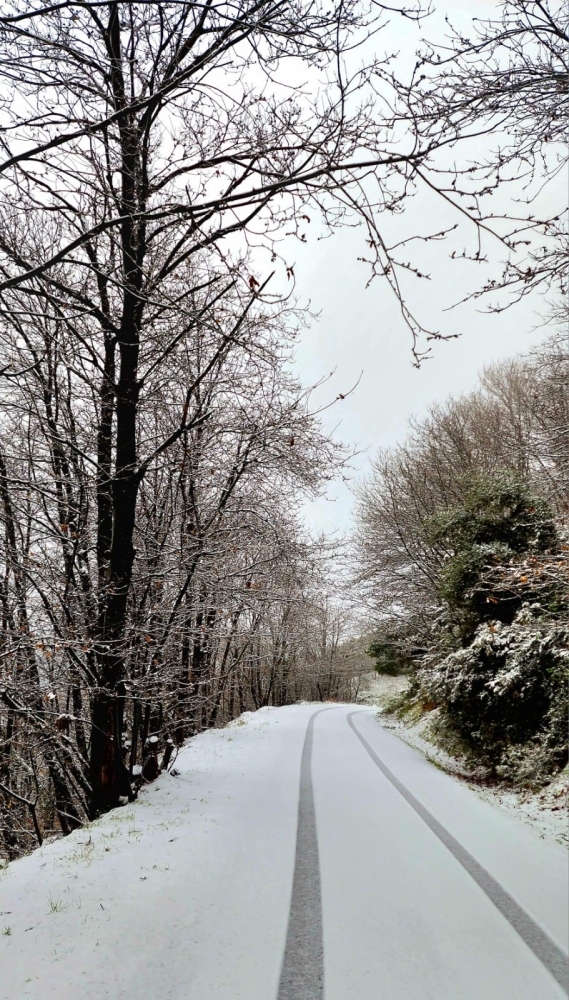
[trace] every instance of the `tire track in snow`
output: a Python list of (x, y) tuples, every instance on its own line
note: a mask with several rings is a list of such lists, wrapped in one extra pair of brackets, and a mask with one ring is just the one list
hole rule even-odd
[(503, 887), (421, 803), (399, 780), (383, 762), (377, 753), (355, 726), (352, 718), (359, 712), (352, 712), (347, 717), (348, 724), (362, 745), (378, 768), (474, 880), (519, 935), (527, 946), (569, 996), (569, 973), (568, 958), (560, 948)]
[(324, 966), (320, 872), (312, 777), (312, 752), (314, 724), (317, 716), (328, 709), (320, 709), (310, 717), (302, 750), (295, 864), (286, 943), (277, 1000), (321, 1000), (324, 996)]

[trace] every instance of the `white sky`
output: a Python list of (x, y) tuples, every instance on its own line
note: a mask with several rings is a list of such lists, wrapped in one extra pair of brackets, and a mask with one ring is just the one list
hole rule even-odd
[[(287, 261), (294, 262), (298, 297), (320, 315), (309, 330), (303, 332), (296, 354), (296, 368), (306, 386), (335, 370), (333, 378), (314, 395), (318, 405), (325, 405), (339, 393), (346, 393), (363, 373), (356, 391), (323, 414), (324, 426), (340, 439), (366, 450), (354, 463), (354, 480), (365, 473), (377, 448), (403, 440), (410, 416), (422, 416), (432, 402), (470, 390), (476, 385), (477, 374), (485, 364), (525, 351), (551, 332), (541, 324), (546, 308), (540, 297), (533, 297), (499, 315), (487, 315), (483, 303), (469, 303), (449, 312), (444, 310), (479, 285), (484, 276), (473, 266), (448, 260), (452, 244), (428, 244), (420, 260), (433, 279), (415, 288), (414, 303), (426, 325), (447, 333), (461, 333), (460, 339), (434, 343), (431, 358), (418, 370), (413, 367), (410, 336), (387, 284), (377, 280), (366, 290), (368, 271), (356, 258), (366, 252), (364, 230), (341, 229), (330, 239), (318, 241), (308, 228), (308, 244), (285, 244)], [(330, 485), (327, 497), (304, 505), (307, 524), (315, 531), (344, 532), (349, 526), (353, 497), (349, 485), (339, 482)], [(491, 1), (439, 4), (439, 18), (420, 29), (397, 23), (393, 29), (405, 63), (422, 35), (434, 38), (441, 29), (441, 13), (462, 22), (498, 6)], [(392, 233), (412, 226), (422, 231), (439, 229), (450, 219), (439, 201), (423, 196), (416, 199), (406, 220), (387, 220)], [(498, 277), (501, 254), (497, 243), (487, 246)], [(464, 229), (456, 245), (461, 249), (468, 234)]]
[[(378, 282), (366, 290), (363, 266), (354, 264), (353, 235), (342, 233), (298, 267), (298, 287), (302, 298), (310, 298), (313, 309), (320, 311), (319, 320), (303, 333), (296, 354), (297, 369), (306, 385), (335, 370), (334, 377), (314, 394), (321, 406), (348, 390), (363, 373), (355, 392), (323, 414), (324, 425), (340, 439), (368, 450), (353, 462), (356, 473), (364, 474), (376, 450), (404, 439), (410, 416), (422, 416), (432, 402), (475, 388), (478, 373), (484, 365), (530, 348), (549, 332), (537, 327), (539, 302), (513, 307), (500, 315), (483, 315), (480, 305), (463, 306), (452, 313), (462, 337), (433, 345), (432, 357), (417, 370), (412, 363), (410, 335), (401, 320), (388, 288)], [(328, 491), (328, 498), (305, 505), (306, 522), (315, 530), (334, 531), (348, 528), (353, 497), (348, 484), (334, 483)], [(449, 300), (441, 297), (438, 308), (441, 312)], [(448, 267), (441, 251), (441, 269)], [(449, 287), (453, 277), (452, 266), (447, 277)], [(436, 300), (431, 311), (437, 313)]]

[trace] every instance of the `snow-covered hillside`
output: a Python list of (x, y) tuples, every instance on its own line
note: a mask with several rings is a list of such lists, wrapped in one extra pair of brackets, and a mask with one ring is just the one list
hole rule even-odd
[[(13, 863), (0, 876), (0, 1000), (95, 1000), (107, 996), (117, 1000), (164, 1000), (169, 996), (205, 997), (224, 983), (216, 981), (233, 967), (236, 982), (247, 980), (269, 998), (277, 987), (281, 955), (277, 947), (273, 963), (259, 961), (259, 956), (273, 954), (275, 939), (284, 947), (295, 842), (299, 760), (307, 719), (314, 708), (294, 709), (299, 737), (285, 755), (279, 735), (279, 711), (269, 709), (242, 718), (225, 729), (206, 732), (193, 740), (175, 762), (176, 776), (165, 774), (141, 793), (137, 803), (115, 810), (98, 821)], [(269, 790), (278, 789), (281, 808), (266, 810), (264, 803)], [(241, 837), (240, 823), (247, 825), (247, 838)]]

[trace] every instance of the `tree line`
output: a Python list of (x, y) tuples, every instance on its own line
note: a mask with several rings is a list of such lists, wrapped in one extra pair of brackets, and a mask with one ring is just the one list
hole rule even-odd
[(299, 226), (313, 192), (337, 206), (353, 179), (346, 164), (377, 130), (357, 110), (347, 115), (332, 78), (316, 100), (308, 91), (293, 92), (279, 76), (283, 63), (296, 63), (310, 72), (333, 65), (339, 49), (364, 20), (353, 4), (205, 3), (75, 3), (37, 6), (18, 0), (5, 8), (0, 19), (0, 76), (3, 86), (0, 180), (0, 516), (2, 520), (0, 771), (3, 849), (12, 857), (56, 828), (65, 833), (133, 794), (133, 778), (146, 763), (149, 738), (180, 744), (184, 738), (251, 707), (347, 690), (327, 654), (337, 645), (336, 623), (325, 589), (321, 553), (303, 535), (296, 512), (302, 496), (315, 491), (343, 464), (342, 451), (322, 434), (305, 392), (290, 375), (288, 354), (298, 316), (270, 281), (279, 260), (274, 238), (288, 225)]
[[(543, 213), (497, 218), (487, 208), (491, 193), (507, 187), (522, 163), (530, 204), (558, 174), (560, 103), (567, 102), (564, 5), (508, 0), (500, 18), (480, 23), (478, 38), (453, 38), (447, 58), (433, 48), (422, 49), (409, 79), (397, 76), (380, 43), (388, 20), (400, 17), (409, 28), (429, 13), (418, 3), (247, 0), (119, 3), (114, 0), (64, 0), (56, 4), (9, 0), (0, 14), (0, 476), (2, 644), (0, 651), (0, 794), (3, 849), (12, 857), (56, 828), (65, 832), (132, 794), (136, 769), (158, 767), (148, 740), (180, 740), (247, 707), (308, 696), (344, 696), (350, 691), (352, 654), (339, 653), (342, 613), (334, 609), (324, 549), (305, 538), (296, 514), (300, 499), (339, 472), (345, 453), (322, 434), (303, 390), (290, 375), (287, 356), (300, 316), (291, 299), (295, 268), (280, 242), (283, 236), (305, 242), (357, 221), (364, 230), (368, 265), (397, 298), (418, 359), (427, 322), (413, 307), (406, 281), (426, 278), (410, 257), (416, 238), (442, 240), (447, 232), (416, 233), (393, 244), (384, 225), (421, 190), (432, 192), (470, 227), (475, 246), (461, 254), (477, 267), (492, 246), (507, 256), (506, 272), (493, 285), (518, 292), (563, 283), (557, 202)], [(499, 148), (463, 170), (460, 157), (475, 135), (501, 136)], [(464, 81), (472, 81), (471, 100), (463, 102)], [(540, 86), (549, 99), (544, 106), (534, 98)]]
[[(169, 355), (168, 370), (148, 375), (139, 411), (139, 445), (146, 467), (140, 479), (132, 536), (133, 562), (121, 636), (109, 632), (107, 603), (116, 597), (108, 568), (115, 526), (105, 529), (110, 486), (97, 463), (104, 382), (94, 377), (93, 351), (79, 355), (63, 324), (50, 317), (25, 316), (2, 338), (6, 354), (29, 353), (35, 361), (8, 383), (2, 398), (3, 422), (0, 447), (0, 517), (3, 524), (1, 745), (0, 783), (4, 805), (3, 839), (12, 856), (46, 829), (68, 831), (132, 794), (132, 781), (148, 755), (148, 738), (177, 746), (206, 727), (227, 721), (245, 710), (307, 698), (349, 697), (351, 677), (333, 662), (341, 625), (328, 596), (325, 547), (305, 537), (296, 512), (300, 497), (315, 490), (343, 464), (343, 449), (327, 440), (308, 408), (306, 394), (291, 376), (286, 363), (284, 315), (270, 317), (257, 307), (247, 316), (223, 353), (217, 352), (223, 315), (199, 324), (196, 336)], [(206, 416), (162, 446), (183, 407), (188, 384), (193, 385), (193, 400)], [(100, 660), (115, 667), (111, 677), (100, 670)], [(162, 349), (157, 332), (151, 352)]]
[(375, 622), (375, 637), (370, 649), (380, 672), (411, 671), (413, 682), (403, 710), (414, 704), (440, 709), (439, 738), (458, 737), (461, 750), (489, 766), (492, 772), (519, 782), (544, 782), (567, 763), (567, 696), (569, 676), (569, 351), (565, 335), (555, 335), (528, 356), (490, 366), (482, 374), (478, 390), (432, 408), (426, 418), (413, 424), (409, 438), (399, 447), (379, 453), (370, 476), (360, 489), (356, 536), (358, 581), (368, 620)]

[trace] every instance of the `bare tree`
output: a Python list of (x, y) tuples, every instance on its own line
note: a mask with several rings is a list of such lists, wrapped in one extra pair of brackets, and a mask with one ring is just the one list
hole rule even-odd
[(420, 165), (417, 171), (456, 209), (458, 219), (467, 217), (474, 225), (475, 247), (452, 255), (482, 264), (489, 254), (494, 255), (489, 237), (498, 236), (506, 255), (503, 271), (497, 276), (494, 269), (474, 295), (508, 290), (509, 297), (492, 294), (493, 307), (498, 310), (537, 289), (565, 294), (568, 252), (566, 217), (567, 123), (569, 116), (569, 11), (566, 0), (504, 0), (490, 15), (475, 18), (467, 30), (454, 27), (447, 16), (447, 36), (422, 46), (409, 84), (394, 81), (405, 108), (401, 114), (422, 144), (430, 140), (440, 153), (434, 157), (428, 177)]
[[(2, 794), (10, 805), (3, 831), (5, 847), (11, 857), (58, 825), (64, 833), (132, 790), (132, 775), (148, 760), (147, 775), (157, 763), (151, 736), (170, 746), (246, 708), (290, 699), (299, 671), (276, 653), (289, 645), (290, 607), (295, 606), (294, 648), (309, 619), (300, 611), (308, 590), (298, 582), (305, 571), (302, 553), (306, 548), (295, 513), (300, 495), (314, 492), (344, 464), (345, 450), (325, 437), (309, 407), (309, 395), (290, 374), (287, 345), (294, 340), (295, 311), (263, 307), (258, 299), (242, 301), (237, 290), (208, 310), (210, 287), (206, 281), (192, 299), (197, 322), (168, 355), (168, 364), (150, 370), (137, 409), (137, 443), (145, 464), (138, 488), (132, 543), (136, 551), (121, 634), (109, 651), (120, 660), (120, 676), (113, 688), (101, 668), (100, 609), (108, 588), (100, 528), (107, 492), (97, 459), (99, 445), (100, 381), (93, 377), (94, 340), (84, 333), (82, 354), (76, 351), (76, 327), (70, 330), (57, 312), (25, 313), (0, 330), (2, 348), (19, 375), (3, 381), (0, 468), (2, 651), (0, 666), (0, 741)], [(115, 778), (102, 805), (94, 782), (93, 740), (101, 698), (112, 702), (113, 714), (105, 776)], [(147, 367), (178, 331), (149, 325)], [(176, 426), (190, 387), (194, 406), (208, 418)]]
[[(436, 511), (460, 504), (465, 486), (473, 473), (512, 470), (552, 504), (561, 528), (567, 516), (567, 418), (568, 411), (567, 350), (564, 338), (556, 335), (529, 355), (492, 365), (482, 372), (480, 390), (432, 407), (426, 419), (412, 424), (409, 439), (397, 448), (380, 452), (374, 463), (370, 477), (360, 486), (356, 525), (357, 578), (361, 586), (359, 596), (367, 629), (371, 620), (380, 629), (397, 633), (402, 641), (421, 647), (427, 639), (439, 608), (437, 581), (448, 552), (434, 542), (424, 528)], [(551, 559), (544, 571), (544, 580), (553, 572)]]
[[(113, 804), (129, 787), (120, 749), (124, 703), (125, 666), (141, 486), (152, 466), (210, 418), (204, 384), (238, 341), (245, 321), (261, 298), (267, 299), (267, 277), (256, 277), (246, 244), (262, 244), (276, 260), (274, 238), (290, 224), (302, 239), (312, 203), (331, 227), (355, 208), (376, 231), (375, 209), (390, 207), (389, 176), (396, 186), (418, 152), (393, 150), (383, 120), (377, 121), (365, 93), (370, 67), (348, 74), (341, 52), (362, 42), (381, 26), (384, 10), (379, 4), (246, 1), (236, 3), (64, 3), (42, 8), (14, 0), (0, 18), (0, 74), (4, 88), (0, 198), (0, 307), (8, 345), (2, 367), (6, 406), (26, 424), (27, 480), (49, 467), (53, 481), (36, 489), (65, 567), (65, 604), (74, 603), (93, 624), (82, 638), (90, 653), (87, 669), (96, 692), (91, 701), (88, 796), (91, 815)], [(196, 368), (184, 371), (181, 391), (168, 391), (176, 372), (175, 357), (190, 337), (202, 338), (203, 350)], [(20, 378), (32, 380), (35, 397), (27, 414), (10, 390)], [(389, 252), (377, 237), (375, 248), (397, 293)], [(149, 403), (163, 404), (166, 419), (150, 427)], [(224, 496), (230, 497), (249, 446), (245, 444)], [(361, 185), (366, 176), (378, 178), (378, 194), (372, 201)], [(90, 572), (89, 549), (95, 545), (97, 578)], [(96, 494), (88, 500), (90, 473), (95, 472)], [(34, 449), (38, 433), (43, 439), (41, 460)], [(78, 414), (88, 399), (89, 420)], [(50, 616), (46, 594), (38, 598)]]

